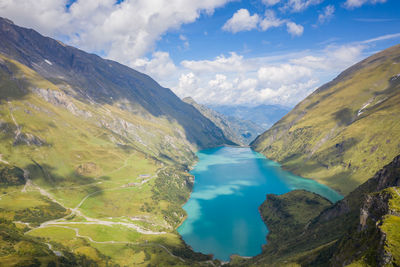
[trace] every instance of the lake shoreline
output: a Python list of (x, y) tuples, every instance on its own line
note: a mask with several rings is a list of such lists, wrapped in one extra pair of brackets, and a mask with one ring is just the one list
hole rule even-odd
[(194, 185), (188, 200), (182, 207), (187, 214), (180, 224), (176, 229), (186, 244), (192, 247), (194, 251), (214, 255), (216, 260), (229, 261), (230, 256), (236, 254), (245, 257), (254, 256), (262, 252), (262, 245), (266, 244), (266, 238), (268, 231), (258, 208), (263, 202), (268, 193), (283, 194), (296, 189), (305, 189), (335, 201), (342, 198), (336, 191), (311, 179), (299, 177), (282, 169), (280, 164), (268, 159), (263, 155), (253, 150), (249, 147), (235, 146), (224, 146), (196, 152), (198, 160), (193, 166), (189, 173), (194, 176)]

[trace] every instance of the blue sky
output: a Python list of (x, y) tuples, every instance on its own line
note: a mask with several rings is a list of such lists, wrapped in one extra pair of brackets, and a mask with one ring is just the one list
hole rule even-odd
[[(343, 1), (324, 1), (320, 4), (312, 6), (302, 12), (292, 13), (288, 11), (280, 12), (278, 6), (267, 7), (260, 1), (239, 1), (226, 4), (223, 8), (216, 9), (213, 15), (203, 14), (196, 22), (184, 25), (177, 30), (170, 30), (157, 44), (158, 50), (169, 51), (171, 57), (177, 62), (187, 59), (197, 60), (214, 57), (229, 51), (234, 51), (249, 57), (254, 57), (310, 49), (319, 49), (330, 43), (339, 44), (345, 44), (374, 38), (378, 36), (400, 32), (400, 1), (392, 0), (382, 4), (365, 4), (359, 8), (349, 9), (343, 8)], [(272, 9), (283, 19), (290, 19), (304, 27), (304, 33), (299, 37), (293, 37), (287, 33), (284, 27), (275, 28), (265, 31), (253, 30), (240, 32), (233, 34), (222, 29), (223, 25), (237, 10), (245, 8), (252, 14), (263, 14), (266, 9)], [(326, 6), (334, 5), (335, 11), (331, 19), (322, 24), (318, 22), (318, 17)], [(190, 45), (189, 49), (182, 49), (183, 45), (179, 38), (182, 33), (189, 41)], [(399, 43), (400, 38), (386, 43), (390, 45)], [(386, 47), (386, 44), (376, 43), (378, 49)]]
[(120, 62), (150, 75), (162, 85), (171, 88), (179, 97), (192, 96), (199, 102), (207, 104), (242, 104), (251, 105), (266, 104), (295, 105), (319, 86), (333, 78), (341, 71), (367, 56), (400, 42), (400, 1), (396, 0), (253, 0), (241, 1), (219, 0), (127, 0), (123, 1), (107, 0), (56, 0), (26, 1), (2, 0), (0, 4), (0, 16), (7, 17), (19, 25), (32, 28), (43, 34), (59, 39), (66, 43)]

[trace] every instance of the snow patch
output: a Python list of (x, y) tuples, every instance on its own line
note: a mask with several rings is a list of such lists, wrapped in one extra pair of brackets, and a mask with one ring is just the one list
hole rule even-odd
[(53, 65), (52, 62), (46, 59), (44, 60), (47, 64), (52, 65)]
[(357, 116), (357, 117), (361, 115), (362, 114), (363, 114), (365, 108), (369, 106), (374, 99), (373, 97), (372, 99), (371, 99), (361, 107), (362, 108), (358, 111)]

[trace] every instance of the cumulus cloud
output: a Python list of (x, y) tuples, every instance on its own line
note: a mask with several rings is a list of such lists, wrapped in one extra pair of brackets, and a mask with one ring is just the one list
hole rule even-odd
[(357, 8), (360, 7), (365, 4), (371, 4), (384, 3), (388, 0), (347, 0), (344, 4), (345, 7), (349, 9)]
[(318, 22), (321, 24), (322, 24), (329, 21), (333, 16), (335, 11), (335, 7), (333, 5), (330, 5), (326, 6), (323, 12), (324, 13), (319, 14), (318, 18)]
[(166, 32), (171, 29), (175, 29), (186, 23), (194, 22), (203, 13), (211, 14), (215, 8), (222, 6), (231, 0), (196, 0), (192, 1), (170, 0), (160, 0), (156, 3), (146, 0), (126, 1), (116, 4), (114, 0), (79, 0), (75, 2), (67, 9), (65, 0), (41, 0), (33, 1), (11, 0), (1, 0), (0, 16), (6, 17), (23, 26), (36, 28), (42, 33), (57, 38), (63, 37), (68, 43), (86, 50), (101, 52), (107, 57), (129, 65), (133, 66), (136, 60), (154, 49), (155, 42)]
[(299, 81), (305, 78), (311, 77), (312, 71), (308, 68), (300, 65), (290, 64), (284, 64), (277, 66), (268, 66), (260, 68), (257, 73), (259, 81), (265, 83), (265, 85), (275, 87), (282, 84), (292, 84), (297, 81)]
[(249, 12), (245, 9), (240, 9), (234, 14), (232, 18), (227, 21), (222, 28), (223, 30), (228, 31), (235, 33), (242, 31), (247, 31), (257, 29), (260, 31), (266, 31), (271, 28), (279, 27), (286, 23), (287, 28), (287, 32), (293, 36), (300, 36), (303, 34), (304, 28), (303, 26), (286, 19), (279, 19), (273, 10), (267, 9), (265, 12), (264, 17), (255, 14), (251, 16)]
[(259, 21), (259, 17), (257, 14), (251, 15), (247, 9), (240, 9), (223, 25), (222, 29), (229, 32), (236, 33), (242, 31), (248, 31), (257, 28), (258, 23)]
[(288, 33), (289, 33), (293, 36), (300, 36), (302, 35), (304, 31), (304, 27), (303, 26), (290, 21), (289, 20), (286, 24)]
[(157, 51), (153, 53), (151, 59), (147, 58), (141, 58), (136, 60), (131, 64), (134, 68), (147, 74), (151, 76), (157, 80), (164, 80), (171, 75), (176, 72), (177, 69), (168, 52)]
[(305, 51), (283, 56), (247, 58), (232, 52), (229, 56), (221, 55), (211, 60), (185, 61), (181, 62), (181, 73), (178, 84), (172, 86), (173, 90), (181, 97), (191, 96), (200, 103), (217, 104), (245, 104), (249, 105), (266, 104), (279, 104), (289, 106), (293, 106), (313, 91), (318, 85), (331, 79), (339, 72), (360, 60), (366, 45), (360, 44), (352, 44), (354, 45), (328, 46), (318, 51)]

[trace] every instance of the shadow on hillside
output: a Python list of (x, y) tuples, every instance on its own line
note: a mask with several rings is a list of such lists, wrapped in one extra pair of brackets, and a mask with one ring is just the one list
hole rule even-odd
[(5, 103), (3, 102), (21, 99), (25, 97), (26, 95), (30, 93), (28, 89), (28, 83), (21, 79), (16, 79), (14, 75), (18, 72), (18, 68), (12, 63), (8, 61), (2, 60), (0, 57), (0, 104)]
[(62, 187), (68, 188), (71, 187), (76, 187), (88, 185), (84, 190), (88, 193), (98, 192), (98, 195), (103, 195), (102, 188), (95, 183), (97, 183), (106, 180), (110, 180), (110, 177), (106, 176), (103, 176), (98, 179), (91, 177), (78, 174), (74, 172), (70, 172), (68, 175), (64, 176), (57, 174), (55, 168), (47, 164), (39, 163), (33, 160), (32, 159), (33, 163), (28, 165), (23, 168), (29, 171), (29, 176), (32, 181), (43, 181), (47, 185), (56, 189), (58, 188), (62, 189)]

